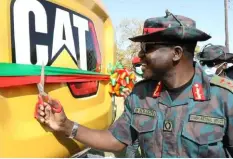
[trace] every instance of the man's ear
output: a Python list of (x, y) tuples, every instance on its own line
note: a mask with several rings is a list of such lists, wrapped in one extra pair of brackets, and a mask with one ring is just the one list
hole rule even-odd
[(176, 62), (180, 60), (183, 55), (183, 48), (179, 46), (175, 46), (173, 49), (173, 55), (174, 53), (173, 60), (175, 62)]

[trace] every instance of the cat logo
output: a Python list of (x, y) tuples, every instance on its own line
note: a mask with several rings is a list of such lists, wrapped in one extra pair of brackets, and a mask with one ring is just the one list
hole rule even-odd
[(48, 65), (51, 65), (54, 61), (65, 48), (73, 60), (77, 64), (80, 69), (86, 70), (88, 69), (87, 62), (87, 53), (91, 48), (87, 48), (87, 43), (88, 39), (94, 31), (93, 23), (87, 18), (83, 16), (72, 11), (44, 0), (16, 0), (11, 3), (12, 37), (12, 48), (14, 48), (13, 53), (13, 62), (23, 64), (32, 64), (41, 65), (42, 61)]
[[(101, 56), (94, 26), (92, 21), (84, 16), (66, 8), (44, 0), (14, 0), (11, 4), (11, 24), (12, 52), (13, 63), (41, 65), (43, 63), (47, 65), (53, 65), (65, 50), (69, 55), (73, 62), (73, 67), (85, 70), (100, 72), (101, 60)], [(76, 89), (80, 83), (73, 83), (68, 85), (73, 96), (79, 96), (81, 91)], [(87, 94), (96, 94), (98, 87), (98, 82), (93, 82), (88, 84), (91, 85), (96, 89), (89, 89), (93, 91)], [(61, 64), (60, 63), (59, 67), (67, 67)], [(62, 63), (64, 63), (64, 59), (62, 59)]]

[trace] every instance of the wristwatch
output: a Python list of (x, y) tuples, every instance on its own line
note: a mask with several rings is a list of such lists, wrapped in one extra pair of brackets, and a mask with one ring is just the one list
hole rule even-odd
[(79, 126), (78, 123), (74, 122), (74, 123), (70, 136), (69, 134), (69, 138), (73, 139), (73, 137), (74, 139), (77, 133), (78, 129)]

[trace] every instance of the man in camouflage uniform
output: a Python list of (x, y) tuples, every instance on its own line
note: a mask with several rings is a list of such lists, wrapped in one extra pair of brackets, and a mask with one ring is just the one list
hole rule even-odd
[(63, 133), (91, 147), (107, 151), (120, 151), (128, 145), (139, 139), (142, 154), (146, 157), (227, 157), (226, 149), (233, 154), (233, 83), (226, 79), (218, 76), (208, 77), (202, 70), (199, 65), (193, 64), (193, 57), (194, 51), (197, 41), (209, 40), (210, 36), (196, 28), (195, 21), (183, 16), (175, 16), (167, 11), (166, 16), (148, 19), (145, 21), (143, 35), (131, 38), (132, 41), (141, 42), (143, 52), (140, 53), (144, 73), (151, 74), (154, 80), (144, 80), (136, 84), (132, 92), (125, 101), (125, 109), (121, 117), (113, 124), (109, 130), (92, 130), (66, 118), (64, 111), (59, 114), (51, 112), (52, 104), (45, 104), (40, 106), (39, 111), (40, 116), (38, 121), (50, 127), (53, 131)]
[(220, 75), (218, 76), (229, 78), (229, 74), (230, 72), (228, 68), (228, 64), (232, 63), (233, 55), (233, 54), (228, 52), (230, 51), (225, 46), (208, 44), (208, 45), (205, 46), (201, 52), (197, 54), (197, 58), (205, 71), (207, 75), (211, 76), (215, 74)]

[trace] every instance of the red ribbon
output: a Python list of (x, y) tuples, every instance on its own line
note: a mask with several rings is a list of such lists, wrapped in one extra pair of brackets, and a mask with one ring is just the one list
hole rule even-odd
[[(76, 82), (80, 82), (99, 81), (105, 81), (110, 79), (109, 76), (101, 75), (64, 75), (60, 76), (46, 76), (45, 79), (45, 83), (63, 83)], [(4, 87), (19, 86), (31, 84), (35, 84), (40, 82), (40, 76), (9, 76), (7, 77), (3, 76), (5, 77), (0, 77), (0, 87)]]

